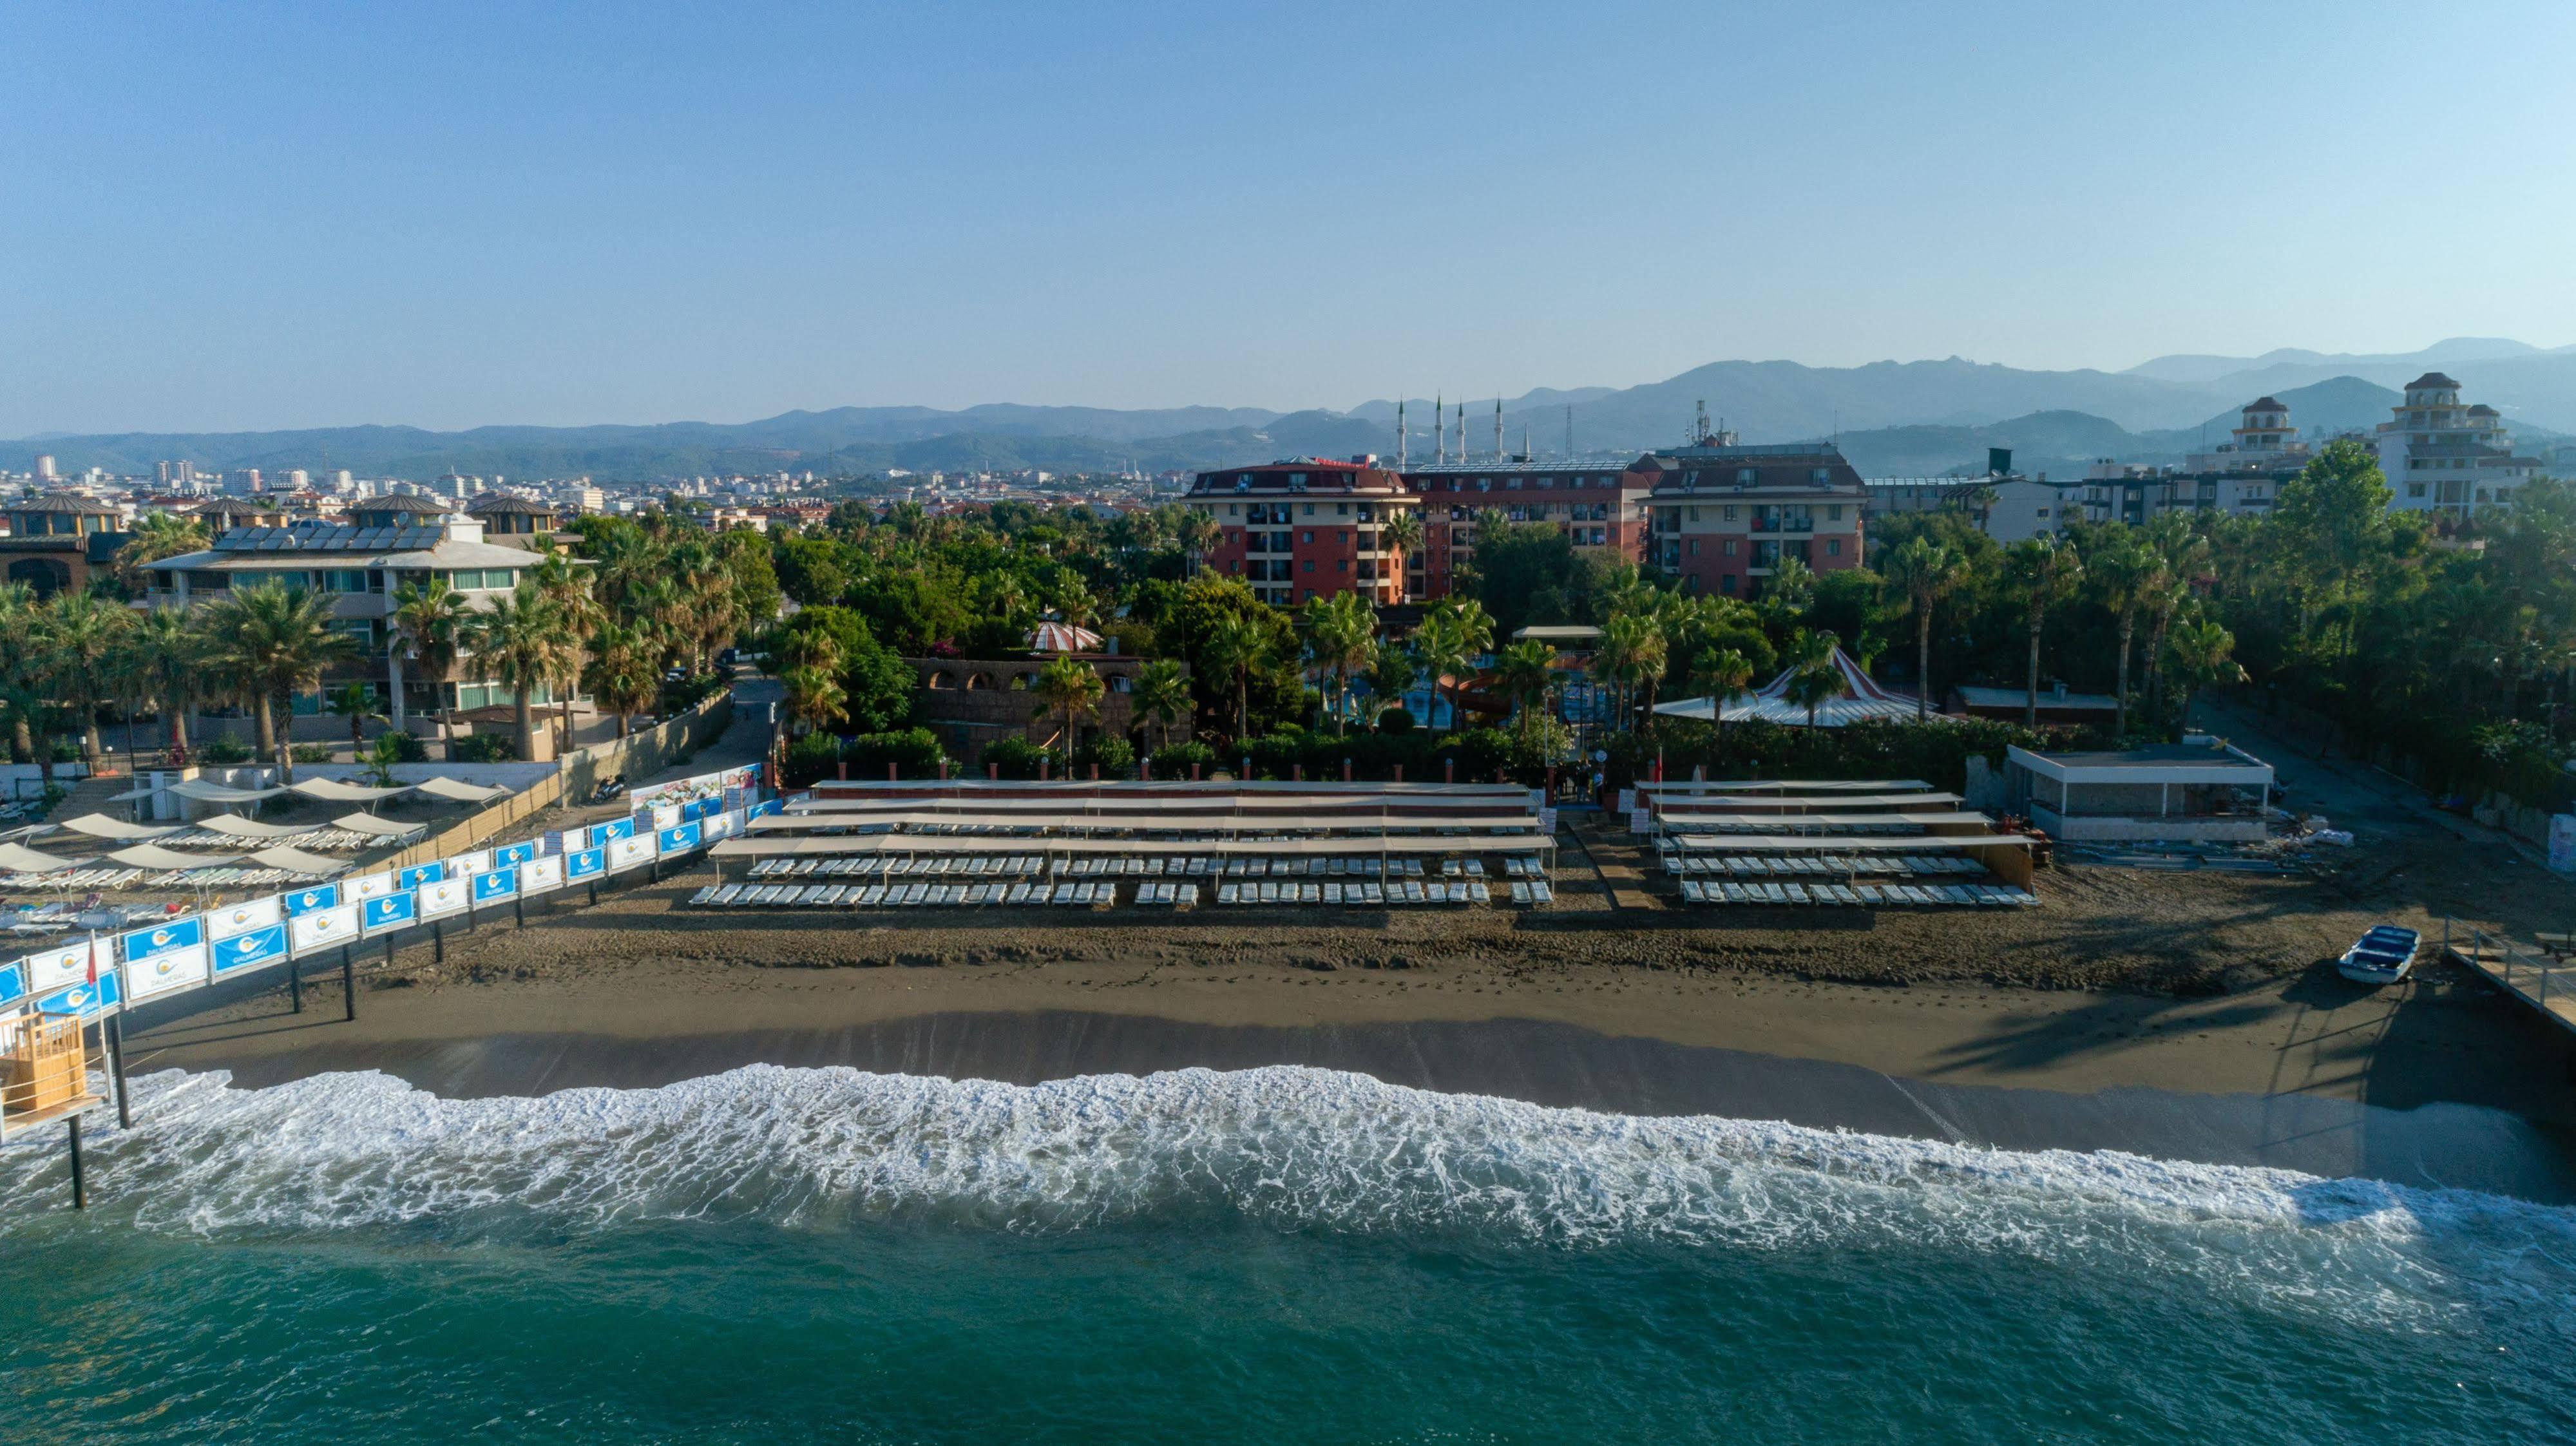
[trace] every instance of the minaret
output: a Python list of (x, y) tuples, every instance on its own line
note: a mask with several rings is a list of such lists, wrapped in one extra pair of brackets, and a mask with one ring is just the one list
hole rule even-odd
[(1435, 436), (1437, 444), (1436, 464), (1444, 468), (1447, 464), (1447, 443), (1445, 395), (1435, 393)]
[(1398, 472), (1405, 471), (1407, 458), (1406, 439), (1405, 402), (1400, 394), (1396, 422), (1398, 449)]
[(1498, 395), (1496, 402), (1494, 421), (1494, 435), (1495, 454), (1498, 464), (1505, 458), (1504, 442), (1503, 401)]

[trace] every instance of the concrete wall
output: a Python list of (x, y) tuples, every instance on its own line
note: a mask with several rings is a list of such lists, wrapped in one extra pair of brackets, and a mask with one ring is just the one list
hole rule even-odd
[(2186, 816), (2066, 815), (2033, 800), (2029, 808), (2034, 822), (2056, 840), (2072, 842), (2258, 842), (2269, 836), (2265, 822), (2257, 816)]

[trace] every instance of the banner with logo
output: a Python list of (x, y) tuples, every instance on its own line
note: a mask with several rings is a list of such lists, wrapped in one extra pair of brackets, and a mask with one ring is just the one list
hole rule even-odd
[(276, 895), (211, 910), (204, 915), (210, 940), (217, 941), (282, 924), (284, 916), (282, 899)]
[(416, 894), (409, 890), (366, 900), (361, 906), (361, 933), (370, 937), (405, 928), (417, 921)]
[(539, 843), (531, 840), (494, 848), (490, 852), (490, 868), (497, 869), (516, 867), (538, 856)]
[(26, 989), (33, 994), (45, 994), (71, 984), (84, 982), (90, 977), (94, 949), (100, 975), (112, 974), (114, 967), (113, 940), (101, 937), (92, 941), (35, 954), (22, 961), (27, 972)]
[(710, 845), (738, 834), (743, 830), (746, 820), (745, 815), (738, 811), (715, 814), (703, 819), (700, 824), (702, 842)]
[(445, 861), (447, 867), (446, 878), (450, 880), (461, 880), (486, 871), (493, 867), (489, 850), (480, 850), (448, 857)]
[(656, 839), (653, 835), (614, 839), (607, 847), (607, 870), (612, 873), (651, 863), (657, 855)]
[(470, 897), (468, 880), (448, 879), (423, 884), (416, 892), (418, 916), (423, 920), (434, 919), (462, 911), (468, 907)]
[(606, 871), (606, 849), (600, 846), (569, 852), (562, 857), (566, 882), (578, 881), (597, 877)]
[(285, 922), (281, 922), (220, 940), (214, 947), (213, 976), (220, 980), (240, 971), (284, 961), (290, 953), (289, 928)]
[(190, 915), (168, 920), (158, 926), (127, 932), (119, 940), (122, 957), (130, 964), (150, 959), (159, 955), (200, 948), (205, 942), (204, 924), (200, 916)]
[(601, 848), (615, 840), (634, 837), (637, 831), (635, 818), (630, 816), (591, 826), (584, 831), (585, 845), (591, 848)]
[(390, 870), (344, 878), (340, 881), (344, 895), (350, 902), (364, 903), (389, 896), (398, 891), (395, 876)]
[(530, 860), (518, 866), (519, 890), (524, 895), (551, 891), (561, 887), (565, 881), (564, 858), (558, 856)]
[(701, 826), (696, 823), (685, 823), (660, 830), (657, 835), (657, 846), (659, 855), (668, 856), (693, 850), (701, 846)]
[(473, 901), (478, 905), (515, 896), (518, 890), (518, 877), (516, 869), (495, 869), (475, 875), (471, 885)]
[(164, 949), (139, 959), (129, 958), (122, 968), (127, 999), (136, 1002), (205, 985), (209, 980), (209, 959), (206, 944), (201, 939), (194, 944)]
[(302, 955), (351, 943), (359, 937), (359, 905), (339, 904), (305, 913), (292, 915), (289, 920), (289, 936), (293, 954)]
[(339, 890), (337, 884), (327, 884), (282, 895), (284, 912), (290, 919), (336, 906), (340, 903)]
[(88, 1018), (98, 1018), (122, 1008), (123, 996), (118, 974), (113, 970), (103, 971), (95, 985), (85, 981), (39, 997), (33, 1007), (41, 1013), (61, 1015), (78, 1014)]
[(0, 966), (0, 1007), (7, 1007), (28, 994), (25, 964), (23, 960)]
[(775, 815), (782, 813), (785, 805), (784, 799), (770, 799), (751, 806), (747, 812), (749, 818), (757, 818)]
[(652, 829), (657, 832), (678, 826), (682, 822), (681, 813), (684, 805), (675, 803), (656, 806), (637, 815), (649, 819)]
[(442, 881), (446, 876), (444, 865), (439, 861), (400, 869), (397, 874), (397, 890), (413, 890), (426, 883)]

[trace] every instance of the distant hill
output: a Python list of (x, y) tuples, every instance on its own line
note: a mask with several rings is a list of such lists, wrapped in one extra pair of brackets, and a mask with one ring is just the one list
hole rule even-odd
[(2576, 431), (2576, 346), (2543, 349), (2508, 339), (2454, 338), (2410, 354), (2330, 355), (2292, 349), (2275, 351), (2253, 358), (2190, 356), (2159, 357), (2130, 370), (2126, 375), (2243, 393), (2237, 404), (2266, 392), (2278, 393), (2338, 377), (2352, 377), (2395, 390), (2429, 369), (2444, 371), (2463, 383), (2466, 399), (2495, 406), (2517, 429), (2546, 428), (2554, 432)]

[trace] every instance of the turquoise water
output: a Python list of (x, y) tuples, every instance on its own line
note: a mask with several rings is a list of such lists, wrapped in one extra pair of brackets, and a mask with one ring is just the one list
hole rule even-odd
[(0, 1152), (0, 1440), (13, 1441), (1610, 1441), (2544, 1441), (2576, 1439), (2576, 1212), (2504, 1199), (2110, 1155), (2016, 1154), (1716, 1119), (1633, 1119), (1416, 1091), (1304, 1068), (1092, 1078), (1031, 1087), (757, 1067), (655, 1090), (442, 1102), (380, 1075), (330, 1075), (256, 1092), (173, 1072), (142, 1082), (139, 1128), (96, 1141), (95, 1208), (69, 1213), (57, 1141)]

